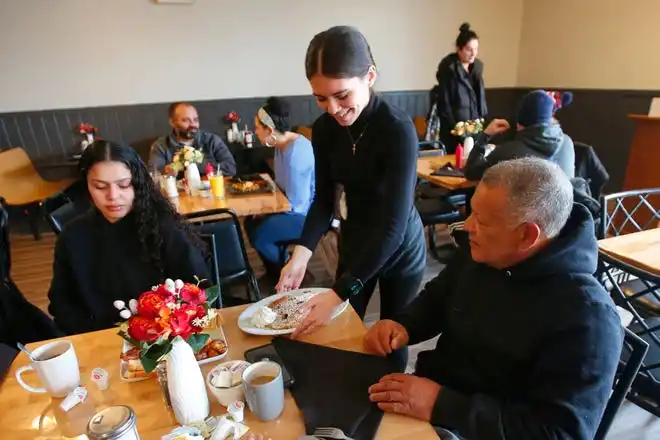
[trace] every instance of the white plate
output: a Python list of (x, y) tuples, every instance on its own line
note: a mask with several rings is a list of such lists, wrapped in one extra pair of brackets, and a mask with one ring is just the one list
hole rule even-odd
[[(223, 340), (227, 348), (224, 353), (217, 356), (208, 358), (198, 361), (199, 365), (217, 361), (226, 357), (229, 351), (229, 346), (223, 330), (221, 326), (207, 329), (203, 333), (209, 334), (212, 340)], [(153, 372), (148, 376), (144, 377), (130, 378), (126, 377), (128, 363), (120, 358), (120, 377), (123, 381), (130, 382), (136, 382), (145, 380), (155, 376), (155, 372)], [(123, 353), (134, 347), (127, 341), (123, 340), (122, 353)]]
[[(282, 293), (267, 297), (258, 302), (254, 303), (241, 313), (238, 319), (238, 325), (240, 329), (246, 333), (256, 335), (269, 336), (284, 335), (293, 333), (293, 329), (288, 329), (278, 330), (259, 328), (252, 325), (251, 320), (253, 314), (263, 307), (285, 296), (291, 295), (298, 296), (308, 294), (316, 295), (316, 294), (330, 290), (329, 288), (305, 288)], [(350, 303), (346, 301), (336, 307), (331, 319), (334, 319), (344, 312)]]

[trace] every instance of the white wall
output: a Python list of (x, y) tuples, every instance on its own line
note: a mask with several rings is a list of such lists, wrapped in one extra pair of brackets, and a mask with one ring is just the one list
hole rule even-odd
[(434, 82), (435, 69), (441, 57), (452, 48), (460, 23), (468, 18), (482, 39), (482, 58), (486, 64), (485, 78), (488, 87), (514, 86), (516, 82), (523, 0), (335, 0), (331, 3), (312, 0), (198, 0), (192, 5), (156, 5), (150, 0), (1, 0), (0, 8), (0, 112), (237, 97), (309, 94), (309, 88), (304, 75), (304, 55), (308, 42), (315, 33), (337, 24), (357, 25), (369, 39), (381, 73), (378, 89), (383, 91), (429, 89)]
[(519, 60), (518, 86), (531, 86), (604, 89), (637, 89), (660, 90), (660, 24), (660, 0), (654, 0), (537, 0), (525, 0)]

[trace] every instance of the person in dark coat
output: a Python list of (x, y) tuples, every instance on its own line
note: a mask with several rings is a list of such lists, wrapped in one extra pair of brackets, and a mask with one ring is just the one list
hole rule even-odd
[(51, 319), (43, 312), (25, 298), (11, 277), (11, 266), (9, 228), (9, 216), (4, 198), (0, 197), (0, 343), (9, 346), (0, 350), (0, 375), (3, 370), (2, 366), (3, 362), (10, 364), (14, 354), (11, 348), (18, 342), (25, 344), (54, 338), (62, 336)]
[(429, 282), (413, 302), (392, 320), (379, 321), (367, 333), (364, 344), (370, 352), (383, 356), (396, 349), (439, 336), (435, 349), (419, 353), (414, 375), (397, 374), (385, 376), (369, 390), (371, 399), (384, 411), (399, 413), (425, 420), (467, 439), (592, 440), (610, 395), (623, 344), (623, 328), (611, 297), (594, 276), (598, 260), (598, 249), (592, 217), (584, 206), (574, 203), (573, 187), (563, 171), (549, 161), (537, 158), (524, 158), (500, 163), (487, 170), (472, 199), (472, 213), (464, 225), (469, 237), (469, 251), (460, 253), (435, 279)]
[(436, 75), (438, 83), (433, 92), (437, 106), (440, 122), (440, 139), (445, 145), (449, 153), (453, 153), (460, 142), (459, 138), (450, 133), (458, 122), (485, 118), (488, 112), (487, 108), (483, 75), (484, 64), (477, 58), (479, 42), (477, 34), (471, 29), (469, 23), (464, 23), (460, 28), (459, 34), (456, 40), (456, 52), (447, 55), (439, 64)]
[(464, 173), (469, 180), (479, 180), (486, 170), (493, 165), (502, 161), (525, 157), (537, 157), (549, 160), (559, 165), (571, 180), (575, 174), (575, 152), (572, 139), (564, 133), (561, 126), (554, 117), (556, 111), (563, 106), (568, 105), (572, 100), (572, 94), (564, 94), (562, 104), (558, 105), (553, 93), (542, 90), (538, 90), (528, 93), (522, 100), (517, 114), (518, 129), (514, 139), (497, 145), (490, 154), (486, 154), (486, 143), (489, 136), (500, 133), (508, 128), (508, 122), (501, 119), (494, 119), (484, 131), (485, 136), (476, 142), (466, 163)]

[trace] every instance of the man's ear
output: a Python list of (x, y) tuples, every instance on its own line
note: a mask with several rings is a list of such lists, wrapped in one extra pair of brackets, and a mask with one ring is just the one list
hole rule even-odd
[(520, 225), (521, 242), (520, 247), (522, 251), (527, 251), (537, 244), (542, 237), (542, 233), (539, 226), (537, 224), (528, 222)]

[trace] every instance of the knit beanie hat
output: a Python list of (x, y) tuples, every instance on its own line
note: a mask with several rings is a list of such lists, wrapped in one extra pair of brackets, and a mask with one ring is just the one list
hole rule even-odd
[(553, 117), (555, 104), (555, 100), (544, 90), (537, 90), (528, 93), (522, 100), (518, 111), (517, 118), (518, 123), (523, 127), (527, 127), (538, 124), (551, 122), (550, 121)]

